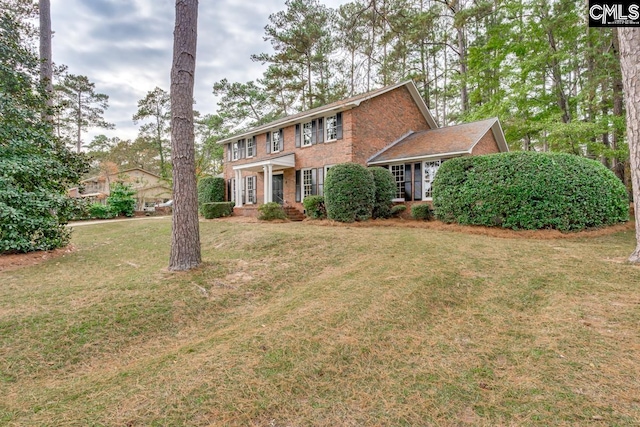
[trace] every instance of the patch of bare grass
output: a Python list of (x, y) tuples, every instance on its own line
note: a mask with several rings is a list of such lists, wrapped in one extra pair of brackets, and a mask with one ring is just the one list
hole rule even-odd
[(633, 232), (555, 240), (497, 238), (429, 228), (317, 226), (314, 222), (269, 224), (240, 221), (203, 221), (201, 227), (205, 264), (194, 272), (167, 273), (169, 221), (140, 222), (78, 228), (73, 239), (78, 250), (62, 259), (0, 274), (0, 420), (6, 425), (251, 425), (255, 426), (336, 425), (581, 425), (598, 422), (608, 425), (637, 425), (640, 421), (640, 365), (637, 360), (640, 314), (637, 291), (640, 275), (638, 267), (609, 261), (624, 256), (633, 249)]

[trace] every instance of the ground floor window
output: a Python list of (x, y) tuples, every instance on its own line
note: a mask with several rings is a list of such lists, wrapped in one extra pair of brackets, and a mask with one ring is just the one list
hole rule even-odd
[(232, 178), (230, 181), (230, 201), (236, 202), (236, 182), (235, 178)]
[(390, 170), (395, 180), (396, 186), (396, 193), (395, 197), (398, 199), (404, 199), (404, 180), (405, 182), (404, 174), (405, 168), (403, 163), (399, 165), (391, 165)]
[(310, 195), (314, 194), (314, 178), (313, 180), (314, 170), (312, 169), (304, 169), (302, 172), (302, 189), (303, 199)]
[(246, 178), (245, 177), (246, 183), (246, 203), (249, 204), (254, 204), (257, 202), (256, 191), (256, 187), (257, 177), (255, 176), (251, 176)]
[(432, 184), (436, 174), (441, 164), (440, 159), (435, 161), (425, 161), (423, 169), (424, 171), (424, 199), (427, 200), (432, 198)]

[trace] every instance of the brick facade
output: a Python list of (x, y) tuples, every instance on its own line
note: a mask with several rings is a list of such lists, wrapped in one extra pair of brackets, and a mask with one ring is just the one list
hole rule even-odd
[(359, 107), (354, 109), (354, 147), (352, 161), (358, 163), (365, 164), (369, 158), (410, 131), (418, 131), (431, 129), (406, 87), (403, 86), (395, 90), (374, 98), (364, 101)]

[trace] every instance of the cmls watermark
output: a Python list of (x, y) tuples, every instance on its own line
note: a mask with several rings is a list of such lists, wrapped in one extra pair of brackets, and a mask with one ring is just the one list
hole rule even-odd
[(599, 1), (589, 0), (589, 27), (640, 27), (640, 1)]

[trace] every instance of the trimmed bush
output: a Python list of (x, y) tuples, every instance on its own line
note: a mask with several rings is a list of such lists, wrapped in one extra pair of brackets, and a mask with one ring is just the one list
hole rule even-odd
[(426, 203), (420, 204), (414, 204), (411, 208), (411, 215), (413, 219), (420, 220), (426, 220), (428, 221), (433, 219), (434, 217), (433, 211), (430, 205)]
[(123, 215), (131, 218), (134, 214), (136, 201), (134, 197), (136, 193), (130, 185), (117, 182), (112, 186), (109, 197), (107, 199), (107, 204), (110, 208), (111, 212), (116, 216)]
[(325, 204), (328, 218), (338, 221), (345, 222), (364, 221), (371, 218), (375, 197), (375, 185), (371, 172), (362, 165), (354, 163), (342, 163), (334, 166), (329, 170), (325, 179)]
[(394, 205), (391, 209), (391, 216), (396, 217), (400, 216), (403, 212), (405, 212), (407, 208), (406, 205)]
[(327, 217), (324, 196), (313, 195), (305, 197), (303, 204), (306, 211), (306, 215), (313, 219), (323, 219)]
[(233, 208), (236, 202), (209, 202), (201, 205), (200, 210), (202, 214), (206, 219), (210, 219), (224, 217), (233, 215)]
[(433, 203), (437, 218), (445, 222), (456, 222), (462, 224), (493, 226), (514, 229), (557, 229), (561, 231), (572, 231), (612, 224), (628, 220), (629, 209), (626, 189), (615, 175), (599, 162), (567, 154), (552, 153), (514, 152), (452, 159), (442, 163), (433, 184)]
[(258, 219), (261, 220), (265, 220), (286, 219), (286, 216), (283, 207), (279, 204), (275, 202), (269, 202), (258, 207), (259, 214)]
[(89, 214), (91, 218), (102, 219), (109, 219), (115, 217), (116, 215), (112, 210), (110, 206), (99, 203), (93, 203), (88, 207)]
[(396, 189), (396, 185), (394, 177), (388, 169), (380, 167), (372, 167), (368, 169), (372, 174), (375, 186), (374, 203), (372, 211), (372, 218), (387, 218), (391, 217), (392, 200), (395, 196)]
[(205, 203), (224, 202), (225, 194), (225, 182), (223, 178), (219, 177), (204, 177), (198, 181), (198, 203), (200, 212), (203, 216), (204, 214), (202, 207)]

